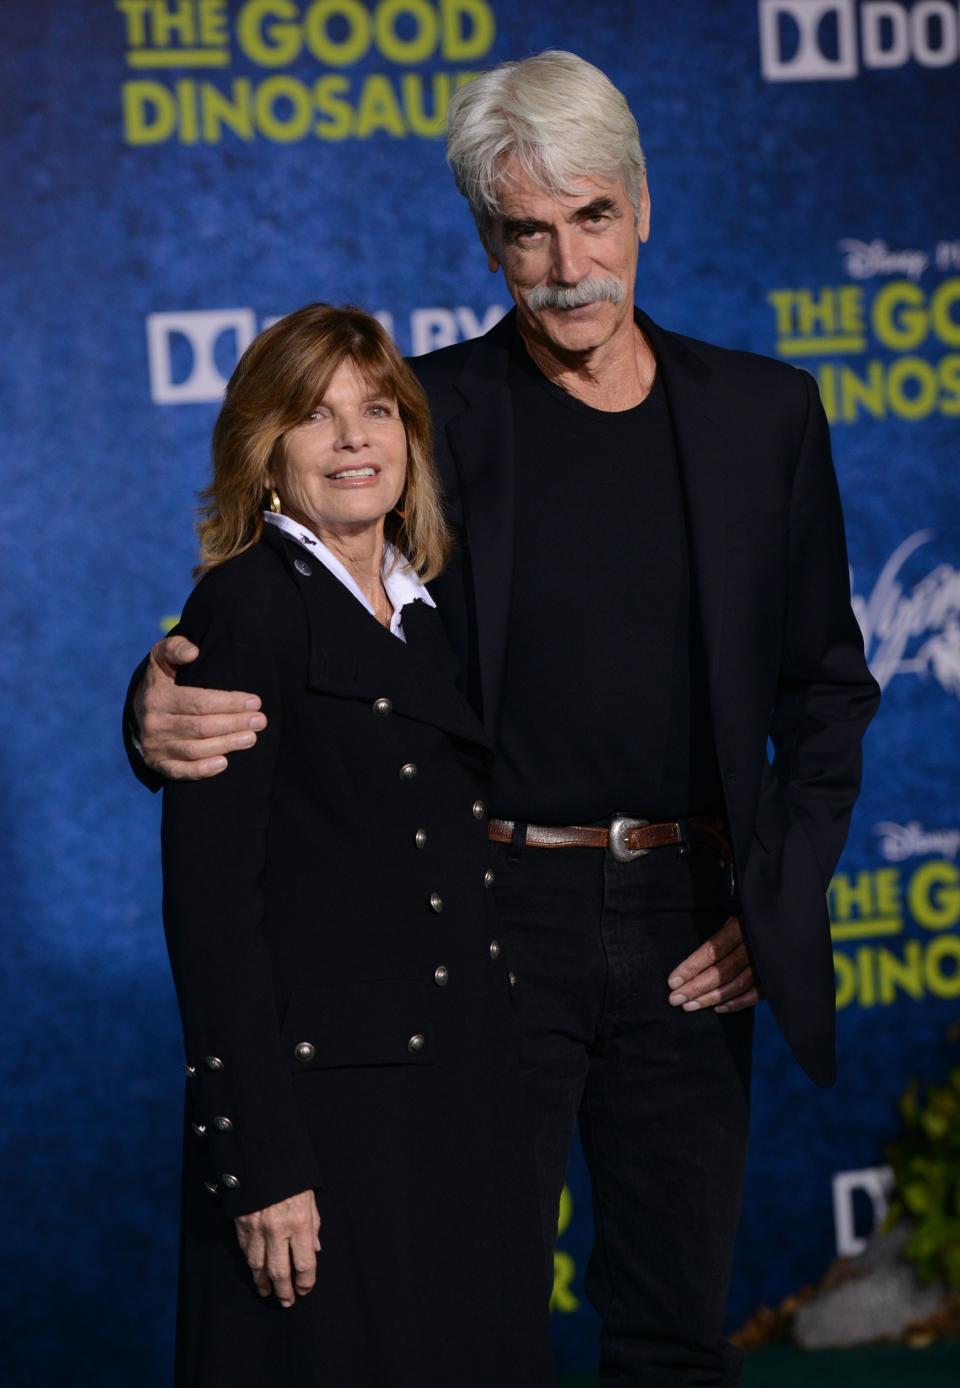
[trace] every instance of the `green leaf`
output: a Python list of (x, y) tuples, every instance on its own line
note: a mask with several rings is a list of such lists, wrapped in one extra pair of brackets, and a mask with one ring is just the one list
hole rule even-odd
[(913, 1079), (901, 1097), (899, 1103), (900, 1114), (909, 1129), (915, 1126), (918, 1118), (919, 1107), (918, 1102), (918, 1081)]
[(908, 1209), (915, 1215), (924, 1215), (930, 1207), (930, 1191), (926, 1185), (918, 1181), (914, 1181), (904, 1187), (902, 1193), (904, 1201)]
[(915, 1230), (908, 1243), (905, 1250), (909, 1257), (919, 1264), (923, 1264), (939, 1251), (941, 1242), (936, 1226), (924, 1225)]
[(926, 1219), (914, 1231), (904, 1251), (910, 1259), (920, 1262), (940, 1257), (949, 1249), (960, 1246), (960, 1221), (934, 1216)]
[(949, 1130), (950, 1126), (949, 1118), (942, 1113), (934, 1111), (928, 1108), (921, 1114), (921, 1123), (924, 1130), (930, 1138), (935, 1140), (943, 1138)]
[[(881, 1232), (889, 1232), (898, 1222), (903, 1216), (905, 1212), (903, 1203), (895, 1198), (890, 1203), (886, 1214), (882, 1222), (881, 1227)], [(960, 1191), (958, 1191), (958, 1213), (960, 1213)]]
[(960, 1111), (960, 1105), (956, 1096), (950, 1088), (943, 1086), (932, 1091), (928, 1099), (930, 1109), (949, 1118), (955, 1117)]

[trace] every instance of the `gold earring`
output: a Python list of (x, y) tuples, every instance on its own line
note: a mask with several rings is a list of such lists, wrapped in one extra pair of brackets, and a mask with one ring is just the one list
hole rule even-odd
[(277, 514), (281, 513), (282, 508), (280, 498), (276, 490), (272, 489), (269, 492), (269, 508), (271, 512)]

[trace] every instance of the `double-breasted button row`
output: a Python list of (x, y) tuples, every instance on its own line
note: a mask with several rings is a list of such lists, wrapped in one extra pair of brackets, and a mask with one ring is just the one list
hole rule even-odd
[[(231, 1119), (223, 1114), (212, 1118), (212, 1126), (218, 1131), (223, 1133), (232, 1132), (234, 1125)], [(205, 1137), (208, 1132), (208, 1128), (207, 1124), (200, 1122), (193, 1122), (191, 1126), (194, 1133), (197, 1137)]]
[[(235, 1190), (239, 1188), (240, 1184), (239, 1178), (230, 1173), (223, 1173), (220, 1178), (220, 1182), (225, 1190)], [(216, 1195), (219, 1193), (220, 1185), (217, 1181), (207, 1179), (203, 1181), (203, 1187), (210, 1195)]]
[[(212, 1055), (204, 1057), (204, 1064), (207, 1069), (212, 1072), (218, 1072), (224, 1070), (224, 1063), (219, 1057)], [(184, 1064), (184, 1074), (187, 1079), (192, 1079), (196, 1077), (198, 1070), (197, 1066), (190, 1063)]]

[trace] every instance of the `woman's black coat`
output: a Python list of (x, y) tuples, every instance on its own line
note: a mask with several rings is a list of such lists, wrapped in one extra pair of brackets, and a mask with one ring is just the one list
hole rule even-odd
[[(180, 628), (202, 652), (179, 682), (258, 692), (269, 721), (255, 748), (232, 763), (230, 776), (165, 786), (163, 824), (164, 920), (184, 1027), (188, 1065), (177, 1383), (183, 1388), (506, 1388), (546, 1384), (550, 1377), (542, 1251), (534, 1181), (523, 1138), (513, 993), (488, 888), (485, 807), (489, 752), (481, 727), (454, 684), (455, 666), (435, 611), (420, 601), (404, 608), (405, 644), (377, 623), (316, 558), (269, 526), (259, 545), (203, 578), (188, 602)], [(231, 1216), (265, 1207), (305, 1189), (315, 1189), (322, 1222), (317, 1286), (290, 1309), (259, 1297), (238, 1247)]]

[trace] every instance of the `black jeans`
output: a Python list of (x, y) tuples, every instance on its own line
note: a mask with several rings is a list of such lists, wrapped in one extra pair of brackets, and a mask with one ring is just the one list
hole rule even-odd
[(742, 1357), (721, 1335), (746, 1152), (753, 1011), (717, 1015), (712, 1009), (689, 1013), (669, 1006), (667, 978), (675, 966), (720, 927), (732, 909), (728, 872), (711, 849), (696, 842), (686, 855), (674, 846), (657, 849), (629, 863), (616, 862), (605, 850), (492, 847), (497, 902), (522, 1020), (524, 1076), (537, 1153), (546, 1248), (553, 1247), (573, 1123), (577, 1118), (591, 1180), (595, 1239), (585, 1278), (585, 1291), (601, 1317), (601, 1383), (651, 1388), (738, 1384)]

